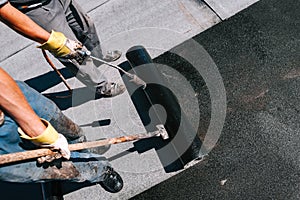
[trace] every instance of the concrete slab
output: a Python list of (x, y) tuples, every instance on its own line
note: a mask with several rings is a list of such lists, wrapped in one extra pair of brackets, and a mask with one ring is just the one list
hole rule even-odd
[(2, 23), (0, 23), (0, 31), (1, 29), (0, 36), (1, 51), (0, 58), (0, 63), (9, 57), (13, 55), (17, 52), (21, 51), (31, 45), (33, 42), (28, 39), (25, 38), (15, 32)]
[(75, 2), (79, 2), (78, 3), (87, 13), (91, 12), (91, 11), (96, 9), (101, 6), (102, 6), (112, 0), (91, 0), (87, 2), (88, 1), (82, 0), (78, 0)]
[[(154, 0), (147, 0), (143, 1), (135, 0), (129, 1), (110, 1), (97, 9), (92, 11), (90, 15), (94, 20), (96, 26), (103, 43), (103, 48), (108, 49), (117, 48), (125, 51), (131, 46), (139, 44), (149, 48), (162, 49), (161, 53), (184, 41), (198, 33), (203, 31), (216, 24), (220, 21), (214, 13), (204, 4), (200, 1), (180, 0), (168, 0), (164, 1)], [(150, 56), (155, 56), (158, 54), (153, 54)]]
[(204, 0), (218, 15), (223, 20), (224, 20), (234, 15), (240, 11), (259, 1), (260, 0), (239, 0), (238, 2), (234, 0), (221, 0), (223, 1), (215, 0)]

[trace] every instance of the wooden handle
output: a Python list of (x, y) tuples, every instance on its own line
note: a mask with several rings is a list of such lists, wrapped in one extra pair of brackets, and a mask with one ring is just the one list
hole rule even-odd
[(43, 156), (55, 154), (54, 152), (48, 149), (36, 149), (38, 150), (33, 150), (21, 152), (13, 153), (8, 154), (0, 155), (0, 165), (14, 162), (31, 159), (34, 158), (42, 157)]
[[(14, 162), (26, 160), (30, 159), (37, 158), (49, 155), (53, 155), (57, 152), (55, 152), (47, 148), (40, 148), (42, 149), (31, 150), (22, 152), (12, 153), (8, 154), (0, 155), (0, 165)], [(107, 145), (110, 142), (107, 140), (100, 140), (102, 141), (84, 142), (85, 143), (70, 144), (69, 147), (70, 151), (74, 151), (79, 150), (90, 148)]]
[[(72, 144), (69, 145), (69, 149), (70, 151), (74, 151), (91, 148), (108, 145), (109, 144), (114, 144), (126, 142), (150, 137), (154, 136), (154, 134), (136, 134), (138, 135), (124, 136), (120, 137), (96, 141), (87, 142)], [(20, 152), (1, 155), (0, 156), (0, 165), (5, 164), (36, 158), (42, 157), (48, 155), (53, 155), (57, 152), (52, 151), (49, 149), (40, 148), (42, 149), (31, 150), (22, 152)]]

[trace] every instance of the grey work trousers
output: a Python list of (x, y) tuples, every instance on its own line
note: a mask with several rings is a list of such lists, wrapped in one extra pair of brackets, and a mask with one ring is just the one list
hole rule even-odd
[[(84, 49), (88, 49), (92, 54), (93, 56), (101, 58), (103, 57), (98, 36), (96, 30), (95, 26), (91, 20), (78, 4), (73, 0), (52, 0), (45, 5), (23, 12), (28, 16), (34, 21), (46, 30), (50, 32), (53, 30), (58, 31), (64, 33), (67, 38), (80, 41), (84, 45)], [(60, 60), (80, 81), (91, 89), (94, 89), (95, 86), (101, 87), (106, 85), (107, 81), (105, 77), (98, 68), (100, 64), (99, 62), (96, 62), (91, 59), (87, 59), (84, 63), (80, 65), (74, 60), (70, 62), (64, 60)]]
[[(87, 182), (94, 183), (102, 181), (105, 168), (110, 165), (106, 158), (97, 154), (77, 152), (71, 152), (71, 156), (70, 161), (54, 162), (49, 165), (46, 164), (39, 166), (35, 160), (31, 161), (15, 163), (0, 166), (0, 180), (10, 182), (28, 183), (45, 182), (55, 180), (74, 182)], [(17, 82), (17, 83), (31, 106), (38, 116), (47, 120), (52, 124), (55, 129), (66, 137), (69, 143), (74, 143), (81, 142), (83, 135), (82, 131), (78, 125), (77, 125), (64, 115), (52, 101), (46, 98), (23, 82)], [(37, 148), (31, 142), (21, 139), (17, 131), (18, 125), (10, 116), (6, 114), (4, 124), (0, 126), (0, 154), (4, 154), (25, 151), (30, 149)]]

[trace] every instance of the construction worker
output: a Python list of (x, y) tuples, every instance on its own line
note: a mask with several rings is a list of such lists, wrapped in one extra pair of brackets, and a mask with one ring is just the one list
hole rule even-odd
[[(31, 88), (23, 82), (16, 82), (0, 67), (0, 108), (5, 115), (4, 121), (0, 126), (0, 154), (5, 154), (24, 151), (41, 147), (46, 147), (59, 151), (55, 156), (46, 156), (38, 159), (38, 164), (34, 161), (25, 162), (7, 165), (0, 167), (0, 180), (4, 181), (28, 183), (33, 182), (41, 182), (57, 180), (72, 182), (79, 182), (100, 183), (105, 190), (114, 193), (120, 191), (123, 185), (122, 179), (118, 173), (114, 171), (107, 160), (101, 155), (88, 152), (70, 152), (68, 148), (68, 142), (79, 142), (85, 139), (81, 129), (61, 112), (54, 103), (36, 91)], [(70, 161), (62, 161), (62, 157)]]
[[(75, 41), (78, 41), (76, 48), (84, 51), (89, 50), (93, 56), (100, 58), (106, 61), (113, 61), (119, 58), (121, 55), (121, 51), (108, 51), (105, 56), (103, 56), (96, 30), (94, 25), (88, 16), (82, 10), (74, 0), (7, 0), (15, 7), (32, 19), (33, 21), (51, 34), (50, 40), (39, 46), (43, 49), (50, 50), (48, 45), (58, 40), (62, 40), (65, 38), (58, 32), (62, 32), (68, 38)], [(121, 94), (125, 91), (125, 87), (123, 84), (108, 82), (104, 75), (100, 71), (98, 68), (105, 65), (91, 59), (91, 58), (82, 63), (77, 63), (78, 59), (67, 59), (63, 51), (56, 55), (63, 64), (85, 85), (98, 95), (106, 97), (112, 97)]]
[[(113, 170), (108, 161), (102, 156), (98, 154), (94, 154), (88, 151), (82, 152), (70, 152), (68, 148), (68, 143), (74, 143), (81, 142), (86, 140), (81, 128), (64, 115), (53, 102), (43, 96), (23, 82), (16, 82), (0, 67), (0, 154), (6, 154), (16, 152), (24, 151), (35, 148), (45, 147), (57, 150), (56, 156), (46, 156), (38, 159), (39, 166), (35, 161), (15, 163), (0, 167), (0, 180), (12, 182), (41, 182), (55, 180), (78, 182), (100, 183), (104, 189), (110, 192), (117, 192), (121, 190), (123, 186), (123, 181), (119, 174)], [(4, 0), (0, 0), (0, 20), (24, 36), (43, 44), (47, 43), (53, 35), (43, 29)], [(55, 40), (47, 46), (47, 50), (49, 50), (55, 55), (76, 60), (79, 55), (76, 50), (81, 48), (79, 43), (67, 38), (61, 33), (59, 33), (60, 37), (64, 38), (63, 42)], [(64, 159), (69, 161), (60, 162)]]

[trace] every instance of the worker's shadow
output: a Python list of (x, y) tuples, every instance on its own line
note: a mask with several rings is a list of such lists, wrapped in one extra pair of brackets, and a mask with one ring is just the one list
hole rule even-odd
[[(45, 91), (61, 83), (62, 82), (60, 78), (55, 71), (51, 71), (42, 75), (29, 79), (25, 81), (29, 86), (33, 88), (37, 91), (41, 93), (46, 97), (52, 100), (61, 110), (65, 110), (71, 107), (75, 107), (92, 100), (99, 99), (103, 97), (99, 95), (98, 95), (93, 91), (85, 87), (73, 89), (71, 91), (66, 88), (66, 90), (64, 91), (57, 92), (45, 93)], [(59, 70), (65, 79), (68, 79), (74, 77), (74, 76), (67, 68), (63, 68)]]

